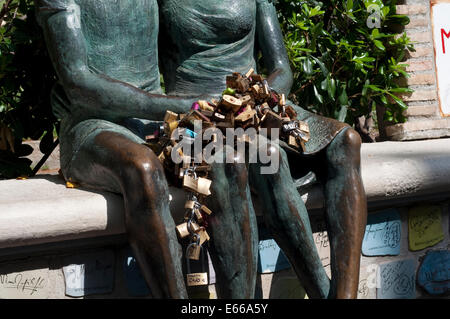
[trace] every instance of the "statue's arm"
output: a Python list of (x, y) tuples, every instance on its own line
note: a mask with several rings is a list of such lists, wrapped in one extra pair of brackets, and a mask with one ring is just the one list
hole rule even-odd
[(276, 9), (270, 0), (257, 0), (256, 30), (258, 45), (262, 52), (264, 66), (268, 69), (268, 82), (270, 86), (280, 93), (284, 93), (287, 97), (291, 89), (293, 81), (293, 75), (290, 66), (288, 57), (285, 46), (283, 41), (283, 37), (277, 16)]
[[(131, 117), (156, 120), (163, 118), (166, 110), (171, 110), (178, 113), (186, 112), (195, 99), (171, 97), (165, 95), (151, 94), (126, 83), (112, 79), (104, 75), (94, 73), (89, 70), (87, 62), (87, 54), (84, 35), (79, 24), (79, 10), (69, 10), (63, 7), (38, 7), (38, 16), (40, 23), (43, 28), (49, 53), (59, 79), (63, 86), (70, 100), (75, 101), (85, 109), (90, 115), (113, 121)], [(39, 17), (39, 9), (47, 11)]]

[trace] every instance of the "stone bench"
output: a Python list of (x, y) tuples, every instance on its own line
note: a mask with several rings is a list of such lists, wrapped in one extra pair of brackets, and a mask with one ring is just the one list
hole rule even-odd
[[(97, 192), (81, 189), (70, 189), (65, 187), (65, 183), (56, 175), (40, 175), (27, 180), (8, 180), (0, 181), (0, 249), (50, 243), (55, 243), (63, 241), (125, 234), (123, 201), (121, 196), (105, 192)], [(450, 198), (450, 139), (438, 139), (434, 140), (405, 142), (385, 142), (362, 145), (362, 175), (370, 210), (431, 199), (442, 200)], [(320, 210), (323, 205), (323, 195), (320, 187), (316, 185), (300, 192), (309, 210)], [(171, 188), (172, 197), (171, 206), (173, 214), (183, 214), (184, 193), (182, 189)]]

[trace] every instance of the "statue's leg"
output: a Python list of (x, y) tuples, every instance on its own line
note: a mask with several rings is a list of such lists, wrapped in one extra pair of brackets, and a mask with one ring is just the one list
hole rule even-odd
[(323, 267), (315, 245), (307, 211), (303, 201), (294, 184), (290, 171), (286, 153), (283, 149), (275, 147), (271, 150), (278, 153), (277, 156), (279, 160), (279, 170), (273, 174), (261, 174), (260, 170), (261, 164), (251, 164), (249, 169), (250, 171), (250, 184), (254, 187), (261, 202), (265, 222), (267, 226), (272, 233), (274, 238), (289, 260), (296, 273), (310, 298), (327, 298), (329, 294), (330, 282)]
[(356, 298), (359, 280), (359, 272), (361, 247), (367, 218), (367, 203), (360, 172), (360, 154), (361, 140), (358, 134), (350, 127), (340, 132), (326, 149), (326, 156), (328, 168), (328, 173), (325, 185), (326, 209), (327, 230), (330, 241), (331, 265), (332, 279), (330, 296), (338, 298)]
[(212, 182), (211, 189), (212, 195), (208, 197), (208, 204), (213, 212), (209, 220), (211, 236), (209, 247), (216, 274), (216, 290), (219, 298), (234, 298), (245, 299), (254, 298), (257, 272), (258, 242), (257, 225), (248, 184), (248, 174), (245, 164), (227, 164), (213, 163), (211, 173)]
[(169, 191), (163, 168), (154, 153), (147, 147), (136, 142), (137, 138), (129, 132), (130, 136), (109, 131), (101, 131), (87, 137), (74, 157), (65, 173), (66, 177), (87, 187), (119, 192), (123, 195), (125, 208), (125, 221), (129, 240), (148, 285), (154, 298), (187, 298), (187, 294), (181, 265), (182, 257), (181, 247), (178, 242), (174, 223), (169, 208)]

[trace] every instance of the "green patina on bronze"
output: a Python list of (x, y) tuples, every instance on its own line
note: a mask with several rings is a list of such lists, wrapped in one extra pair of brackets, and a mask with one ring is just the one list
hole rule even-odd
[[(182, 273), (181, 249), (177, 239), (168, 204), (168, 187), (160, 163), (152, 152), (142, 145), (144, 135), (155, 127), (147, 121), (161, 121), (166, 110), (182, 113), (187, 111), (195, 100), (216, 97), (225, 87), (225, 76), (233, 72), (247, 72), (251, 67), (256, 70), (255, 56), (261, 50), (270, 86), (287, 97), (292, 84), (292, 75), (273, 4), (267, 0), (114, 0), (37, 0), (37, 17), (43, 27), (49, 51), (59, 79), (52, 96), (53, 111), (61, 118), (61, 165), (65, 177), (89, 187), (119, 192), (124, 196), (127, 231), (134, 251), (154, 297), (186, 298), (187, 294)], [(359, 136), (345, 124), (313, 114), (295, 105), (300, 119), (307, 121), (311, 130), (311, 139), (306, 145), (307, 153), (301, 156), (290, 150), (279, 149), (280, 171), (272, 175), (259, 175), (259, 165), (250, 165), (249, 170), (237, 164), (213, 165), (213, 199), (210, 205), (214, 212), (211, 222), (211, 252), (217, 275), (217, 290), (220, 297), (237, 298), (253, 298), (255, 289), (258, 236), (255, 217), (249, 187), (256, 189), (262, 203), (265, 220), (302, 281), (310, 297), (355, 298), (357, 293), (360, 251), (366, 216), (366, 203), (359, 171)], [(327, 278), (314, 245), (306, 208), (294, 186), (291, 174), (306, 168), (315, 170), (323, 179), (326, 198), (326, 214), (331, 245), (333, 281)], [(160, 94), (158, 62), (164, 77), (167, 95)]]

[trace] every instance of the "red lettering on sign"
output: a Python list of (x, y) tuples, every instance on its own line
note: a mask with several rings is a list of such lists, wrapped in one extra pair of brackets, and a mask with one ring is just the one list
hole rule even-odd
[(445, 48), (444, 35), (446, 38), (450, 38), (450, 30), (448, 33), (443, 29), (441, 29), (441, 34), (442, 44), (443, 54), (445, 54), (446, 53)]

